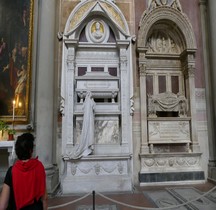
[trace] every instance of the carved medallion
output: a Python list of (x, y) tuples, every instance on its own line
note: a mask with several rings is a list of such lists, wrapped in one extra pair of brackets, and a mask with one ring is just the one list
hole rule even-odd
[(86, 34), (88, 41), (96, 43), (103, 43), (107, 41), (109, 34), (109, 28), (105, 22), (103, 20), (99, 19), (95, 19), (93, 20), (87, 24), (86, 30)]

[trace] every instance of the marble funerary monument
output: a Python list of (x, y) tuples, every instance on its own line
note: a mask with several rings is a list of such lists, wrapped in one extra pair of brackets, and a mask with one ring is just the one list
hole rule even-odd
[[(141, 169), (139, 177), (141, 183), (155, 182), (186, 181), (189, 179), (198, 180), (204, 179), (204, 173), (200, 166), (200, 160), (201, 156), (199, 144), (197, 140), (197, 131), (195, 119), (196, 115), (195, 110), (195, 82), (194, 78), (195, 68), (195, 59), (196, 45), (195, 38), (192, 27), (187, 17), (183, 12), (179, 1), (150, 1), (149, 7), (143, 14), (140, 24), (140, 28), (138, 36), (138, 45), (140, 76), (140, 86), (141, 100), (143, 105), (147, 101), (146, 106), (141, 106), (141, 112), (144, 119), (141, 121), (142, 142), (140, 155), (141, 161)], [(179, 20), (174, 22), (172, 20)]]
[[(99, 1), (81, 1), (73, 10), (68, 18), (63, 35), (61, 98), (61, 109), (63, 117), (62, 126), (62, 161), (61, 168), (62, 174), (61, 181), (63, 193), (98, 191), (132, 191), (133, 154), (132, 129), (132, 118), (134, 110), (133, 101), (133, 66), (131, 61), (132, 39), (125, 17), (113, 1), (97, 0)], [(195, 118), (195, 84), (194, 79), (196, 43), (192, 27), (187, 17), (183, 12), (179, 1), (154, 1), (149, 1), (148, 9), (144, 12), (140, 22), (137, 42), (140, 85), (141, 114), (142, 118), (141, 123), (140, 169), (139, 176), (140, 184), (175, 182), (176, 181), (204, 180), (204, 173), (200, 166), (201, 153), (197, 139), (197, 134)], [(86, 104), (90, 93), (93, 106)], [(84, 112), (85, 106), (89, 106), (90, 111)], [(86, 121), (86, 117), (91, 117), (91, 121)]]
[[(63, 45), (62, 84), (61, 88), (63, 120), (62, 127), (62, 136), (63, 144), (62, 149), (63, 159), (62, 168), (63, 172), (62, 181), (62, 187), (63, 193), (69, 193), (75, 189), (81, 192), (89, 192), (90, 189), (100, 190), (105, 189), (109, 191), (122, 190), (124, 191), (132, 189), (131, 175), (132, 165), (131, 159), (132, 151), (132, 119), (131, 114), (130, 99), (132, 95), (131, 65), (130, 60), (131, 51), (130, 44), (130, 36), (126, 20), (115, 4), (108, 1), (85, 1), (77, 5), (68, 18), (64, 32)], [(90, 128), (92, 123), (85, 125), (85, 114), (83, 114), (83, 106), (87, 99), (87, 92), (91, 93), (94, 103), (94, 129)], [(83, 132), (86, 132), (86, 141), (89, 141), (90, 136), (94, 136), (93, 145), (90, 149), (89, 155), (84, 155), (75, 158), (72, 152), (77, 145), (82, 144)], [(86, 131), (81, 128), (86, 127)]]
[[(29, 71), (26, 85), (29, 89), (26, 93), (25, 117), (15, 117), (14, 126), (16, 131), (15, 138), (22, 132), (31, 131), (35, 137), (35, 153), (43, 163), (47, 174), (47, 190), (49, 194), (61, 193), (64, 195), (74, 193), (88, 193), (94, 190), (98, 192), (112, 192), (131, 191), (141, 186), (203, 183), (216, 180), (216, 137), (215, 125), (216, 101), (215, 97), (216, 63), (214, 56), (216, 52), (216, 26), (215, 21), (216, 0), (210, 0), (60, 0), (32, 0), (24, 1), (14, 0), (10, 3), (6, 0), (1, 0), (0, 5), (0, 23), (7, 23), (6, 28), (0, 29), (0, 35), (10, 48), (14, 48), (15, 40), (12, 40), (13, 21), (5, 21), (8, 14), (16, 19), (13, 11), (15, 8), (17, 16), (21, 12), (21, 6), (28, 2), (31, 9), (27, 13), (31, 18), (29, 22), (30, 30), (28, 56)], [(7, 141), (7, 137), (0, 136), (0, 189), (7, 169), (15, 161), (14, 141)], [(4, 87), (10, 87), (1, 76), (10, 72), (0, 69), (0, 111), (2, 112), (2, 104), (8, 104), (9, 115), (0, 116), (11, 127), (13, 107)]]

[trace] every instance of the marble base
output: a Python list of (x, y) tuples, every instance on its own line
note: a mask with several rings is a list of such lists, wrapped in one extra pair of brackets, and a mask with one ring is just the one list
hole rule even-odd
[(124, 191), (131, 191), (132, 189), (131, 169), (130, 164), (131, 164), (130, 155), (114, 156), (109, 155), (105, 156), (91, 155), (90, 156), (76, 160), (64, 160), (64, 167), (65, 165), (64, 173), (62, 176), (61, 185), (63, 194), (80, 193), (87, 193), (92, 191), (101, 192)]
[(62, 184), (61, 185), (63, 194), (80, 193), (88, 193), (93, 191), (98, 192), (113, 192), (131, 191), (132, 189), (131, 178), (127, 176), (119, 176), (121, 177), (115, 176), (105, 176), (101, 177), (95, 176), (89, 176), (87, 177), (74, 177), (73, 179), (67, 178), (62, 180)]
[(208, 179), (209, 179), (215, 183), (216, 183), (216, 167), (209, 166), (208, 169)]
[(205, 175), (203, 170), (200, 165), (200, 161), (201, 153), (162, 153), (158, 154), (140, 154), (141, 162), (141, 169), (139, 175), (139, 180), (140, 184), (153, 183), (166, 183), (194, 181), (205, 181)]
[(58, 187), (59, 185), (59, 171), (56, 167), (52, 166), (48, 167), (45, 167), (46, 175), (46, 181), (47, 193), (49, 194), (53, 194)]
[(190, 172), (180, 172), (162, 173), (151, 173), (139, 174), (139, 179), (140, 183), (145, 183), (162, 182), (171, 182), (192, 181), (197, 181), (199, 180), (204, 181), (205, 179), (204, 175), (204, 171), (192, 171)]

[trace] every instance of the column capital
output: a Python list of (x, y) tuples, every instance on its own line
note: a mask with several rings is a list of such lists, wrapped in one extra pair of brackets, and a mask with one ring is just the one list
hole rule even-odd
[(194, 77), (195, 75), (195, 66), (193, 65), (189, 65), (188, 68), (188, 74), (190, 77)]
[(209, 0), (199, 0), (199, 5), (204, 6), (206, 6), (207, 5), (207, 1)]
[(146, 64), (140, 63), (139, 65), (139, 69), (140, 77), (147, 75), (146, 74)]

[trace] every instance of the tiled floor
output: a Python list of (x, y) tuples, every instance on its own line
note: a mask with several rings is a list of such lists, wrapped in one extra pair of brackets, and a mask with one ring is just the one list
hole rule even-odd
[[(84, 195), (56, 196), (49, 199), (49, 209), (70, 210), (92, 210), (95, 201), (95, 210), (121, 210), (142, 209), (140, 208), (131, 207), (134, 206), (143, 207), (143, 209), (159, 208), (147, 194), (146, 192), (149, 192), (149, 194), (156, 192), (156, 193), (165, 191), (166, 189), (173, 188), (190, 188), (201, 193), (205, 193), (209, 191), (215, 187), (215, 185), (208, 182), (204, 184), (190, 185), (178, 186), (180, 185), (171, 186), (139, 187), (132, 192), (118, 193), (115, 192), (111, 193), (104, 193), (100, 196), (96, 191), (95, 199), (93, 199), (93, 193), (90, 193), (90, 195), (82, 199)], [(212, 210), (216, 210), (216, 200), (211, 201), (211, 205), (208, 204), (208, 202), (202, 202), (200, 199), (199, 203), (197, 202), (198, 207), (190, 206), (188, 208), (184, 207), (176, 208), (171, 208), (180, 210), (187, 209)], [(172, 205), (168, 199), (168, 197), (166, 201), (166, 195), (164, 198), (164, 202), (161, 202), (161, 205), (169, 206)], [(216, 199), (216, 187), (214, 193)], [(101, 196), (104, 194), (105, 198)], [(162, 208), (163, 206), (159, 206)], [(115, 200), (116, 202), (112, 201)], [(59, 206), (64, 205), (61, 207)]]

